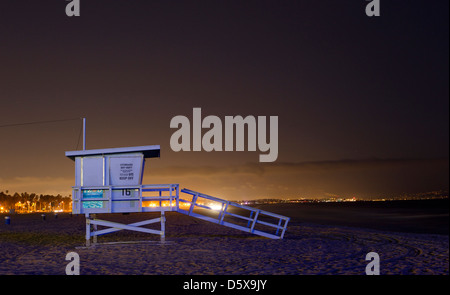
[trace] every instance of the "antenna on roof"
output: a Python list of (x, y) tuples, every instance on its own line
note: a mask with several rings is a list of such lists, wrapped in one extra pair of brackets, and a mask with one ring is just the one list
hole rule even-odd
[(83, 120), (83, 150), (86, 150), (86, 118), (82, 118)]

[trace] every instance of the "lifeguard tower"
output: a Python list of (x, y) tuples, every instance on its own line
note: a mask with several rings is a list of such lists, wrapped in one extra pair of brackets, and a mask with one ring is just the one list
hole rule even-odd
[[(146, 185), (142, 184), (145, 163), (146, 159), (160, 157), (160, 145), (145, 146), (71, 151), (66, 152), (66, 156), (75, 161), (75, 184), (72, 188), (72, 214), (86, 214), (86, 243), (88, 247), (92, 236), (95, 244), (98, 236), (122, 230), (129, 230), (160, 235), (161, 241), (165, 241), (165, 211), (174, 211), (211, 222), (273, 239), (282, 239), (286, 230), (289, 218), (284, 216), (242, 205), (187, 189), (180, 190), (178, 184), (154, 184)], [(109, 221), (97, 219), (97, 214), (106, 213), (133, 213), (135, 212), (161, 212), (161, 217), (142, 221), (127, 225)], [(141, 227), (153, 223), (161, 223), (161, 230), (150, 229)], [(108, 228), (97, 231), (98, 225)]]

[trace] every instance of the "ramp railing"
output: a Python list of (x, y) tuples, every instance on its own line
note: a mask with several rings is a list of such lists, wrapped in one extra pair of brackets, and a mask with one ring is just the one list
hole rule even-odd
[(73, 187), (72, 201), (73, 213), (77, 214), (106, 213), (139, 212), (177, 211), (178, 205), (179, 184), (152, 184), (150, 185), (135, 185), (119, 186), (115, 185), (99, 186), (93, 186), (87, 187), (77, 186)]
[(166, 209), (163, 211), (171, 211), (176, 210), (179, 206), (178, 202), (179, 190), (179, 184), (164, 184), (160, 185), (142, 185), (142, 200), (143, 204), (142, 209), (143, 212), (161, 211), (162, 209)]
[[(283, 239), (289, 221), (289, 217), (284, 216), (255, 208), (243, 205), (204, 194), (184, 188), (180, 191), (185, 195), (179, 195), (179, 204), (177, 211), (184, 214), (204, 220), (246, 232), (274, 239)], [(189, 206), (182, 206), (186, 204)]]

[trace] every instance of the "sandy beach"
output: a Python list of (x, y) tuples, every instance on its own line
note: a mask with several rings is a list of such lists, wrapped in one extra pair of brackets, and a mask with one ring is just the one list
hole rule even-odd
[[(126, 231), (122, 231), (99, 237), (97, 246), (86, 248), (84, 239), (85, 229), (85, 217), (80, 215), (59, 214), (57, 219), (52, 213), (47, 213), (46, 220), (42, 220), (40, 214), (10, 215), (12, 224), (6, 225), (2, 214), (0, 229), (0, 275), (26, 274), (39, 275), (64, 275), (67, 262), (65, 258), (67, 253), (73, 251), (80, 255), (80, 275), (114, 275), (118, 274), (135, 275), (336, 275), (364, 275), (367, 262), (364, 258), (368, 252), (377, 252), (380, 257), (380, 274), (385, 275), (449, 275), (449, 236), (441, 234), (429, 234), (386, 231), (348, 226), (323, 224), (304, 222), (297, 218), (291, 218), (284, 240), (271, 240), (213, 224), (176, 213), (171, 212), (166, 215), (166, 242), (162, 245), (158, 236)], [(98, 218), (125, 223), (130, 223), (159, 216), (158, 214), (139, 213), (130, 215), (114, 214), (103, 214)]]

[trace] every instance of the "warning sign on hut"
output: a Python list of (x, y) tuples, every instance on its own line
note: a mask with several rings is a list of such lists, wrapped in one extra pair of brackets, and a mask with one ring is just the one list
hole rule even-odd
[(142, 157), (138, 156), (139, 157), (110, 157), (110, 181), (111, 185), (139, 185), (141, 177), (142, 165)]

